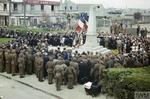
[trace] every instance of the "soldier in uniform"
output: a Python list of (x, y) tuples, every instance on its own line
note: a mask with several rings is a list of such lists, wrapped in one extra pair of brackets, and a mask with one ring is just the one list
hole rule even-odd
[(40, 52), (38, 52), (34, 54), (34, 73), (35, 73), (37, 78), (38, 78), (37, 67), (37, 59), (39, 56)]
[(26, 52), (26, 70), (27, 74), (31, 75), (33, 70), (32, 61), (33, 61), (33, 57), (31, 51), (31, 49), (28, 49)]
[(43, 72), (43, 59), (41, 53), (37, 56), (36, 60), (36, 64), (37, 76), (40, 82), (44, 81), (43, 80), (43, 75), (44, 77)]
[(12, 76), (15, 76), (16, 75), (17, 63), (17, 57), (15, 49), (12, 49), (11, 56), (11, 64), (12, 72)]
[(97, 63), (97, 59), (94, 58), (94, 55), (90, 56), (90, 59), (89, 60), (91, 64), (90, 67), (91, 69), (94, 68), (95, 64)]
[(61, 60), (60, 60), (62, 71), (63, 76), (62, 74), (63, 78), (63, 84), (66, 85), (67, 83), (67, 77), (66, 73), (67, 65), (69, 61), (64, 61), (63, 59)]
[(106, 68), (113, 68), (114, 66), (114, 59), (113, 58), (115, 57), (110, 56), (107, 61), (106, 64)]
[(68, 62), (68, 68), (67, 66), (66, 73), (68, 82), (67, 86), (68, 84), (68, 89), (73, 89), (73, 85), (76, 73), (76, 72), (73, 66), (71, 66)]
[(25, 72), (25, 59), (24, 61), (25, 57), (24, 53), (21, 52), (19, 55), (18, 59), (18, 63), (19, 69), (20, 78), (24, 78)]
[(98, 77), (99, 81), (103, 79), (105, 74), (104, 75), (105, 66), (103, 61), (101, 59), (100, 63), (99, 72), (99, 79)]
[(100, 61), (97, 61), (97, 62), (94, 66), (94, 67), (91, 71), (91, 75), (93, 78), (94, 83), (95, 82), (99, 82), (100, 78), (101, 80), (101, 74), (100, 76), (101, 72), (101, 71), (104, 66), (102, 63), (104, 62)]
[(49, 60), (46, 65), (48, 74), (48, 83), (50, 84), (54, 83), (52, 82), (53, 80), (54, 75), (53, 72), (55, 64), (53, 61), (53, 58), (51, 57), (49, 57)]
[(56, 85), (57, 92), (58, 91), (62, 90), (61, 89), (62, 79), (63, 75), (63, 71), (61, 65), (62, 64), (59, 60), (57, 63), (57, 64), (54, 69), (54, 74)]
[(4, 72), (6, 70), (5, 59), (5, 49), (6, 49), (5, 45), (2, 46), (3, 58), (2, 63), (4, 67)]
[(76, 63), (76, 59), (73, 58), (71, 62), (70, 61), (70, 66), (71, 66), (75, 69), (75, 73), (74, 77), (75, 75), (74, 84), (78, 84), (77, 83), (79, 72), (79, 66), (77, 62)]
[(6, 71), (9, 75), (11, 72), (11, 62), (10, 49), (6, 49), (5, 54), (5, 63), (6, 67)]
[(0, 47), (0, 72), (3, 72), (4, 70), (4, 68), (3, 59), (4, 61), (3, 56), (3, 51)]
[(93, 79), (93, 82), (97, 82), (99, 75), (99, 71), (100, 65), (98, 61), (97, 62), (91, 70), (91, 73), (90, 74)]

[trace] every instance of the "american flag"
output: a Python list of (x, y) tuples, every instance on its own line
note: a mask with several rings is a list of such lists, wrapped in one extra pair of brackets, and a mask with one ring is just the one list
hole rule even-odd
[(79, 33), (83, 30), (87, 30), (88, 28), (88, 24), (87, 26), (89, 17), (87, 13), (81, 13), (77, 24), (76, 31), (78, 33)]

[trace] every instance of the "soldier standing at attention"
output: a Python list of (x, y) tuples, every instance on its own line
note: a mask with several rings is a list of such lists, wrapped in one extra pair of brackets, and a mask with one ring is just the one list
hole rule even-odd
[(4, 70), (3, 57), (3, 51), (0, 47), (0, 72), (3, 72)]
[(31, 49), (29, 47), (28, 50), (26, 52), (26, 70), (27, 74), (31, 75), (32, 73), (33, 66), (32, 65), (33, 57), (31, 51)]
[(49, 57), (49, 60), (46, 65), (48, 74), (48, 83), (51, 84), (53, 83), (53, 80), (54, 74), (53, 74), (55, 63), (53, 62), (53, 58), (51, 57)]
[(36, 67), (38, 80), (41, 82), (43, 81), (43, 59), (41, 53), (37, 56), (36, 61)]
[(61, 64), (62, 74), (63, 74), (62, 77), (63, 81), (62, 79), (62, 84), (66, 85), (67, 83), (66, 68), (67, 68), (66, 62), (62, 59), (61, 61), (61, 59), (59, 60)]
[(2, 47), (3, 56), (2, 60), (3, 58), (2, 63), (4, 67), (4, 71), (6, 71), (5, 58), (5, 52), (6, 46), (4, 44)]
[(12, 49), (11, 56), (11, 62), (12, 72), (12, 76), (15, 76), (16, 75), (17, 63), (17, 55), (15, 49)]
[(24, 78), (25, 72), (25, 59), (24, 61), (25, 57), (24, 53), (21, 52), (19, 55), (18, 59), (18, 63), (19, 69), (20, 78)]
[(79, 72), (79, 66), (77, 62), (75, 61), (77, 61), (74, 57), (73, 59), (70, 63), (70, 67), (71, 65), (75, 70), (75, 74), (74, 77), (75, 75), (74, 81), (75, 86), (77, 83)]
[(6, 71), (9, 75), (11, 72), (11, 62), (10, 49), (6, 49), (5, 54), (5, 63), (6, 67)]
[(70, 65), (69, 61), (68, 60), (67, 66), (68, 66), (66, 70), (66, 73), (68, 82), (67, 86), (68, 84), (68, 89), (73, 89), (73, 85), (75, 77), (76, 72), (73, 66)]
[(58, 61), (58, 62), (54, 69), (54, 74), (56, 85), (56, 90), (59, 91), (61, 90), (62, 79), (63, 75), (63, 71), (61, 67), (61, 65), (62, 65), (60, 61)]
[(37, 51), (36, 49), (36, 53), (32, 56), (34, 56), (34, 71), (36, 75), (37, 79), (38, 78), (37, 67), (37, 61), (39, 60), (37, 60), (40, 54), (41, 54), (38, 49)]
[(93, 82), (97, 82), (99, 77), (99, 71), (100, 65), (98, 60), (97, 62), (91, 70), (91, 74), (90, 72), (92, 79), (93, 77)]
[(95, 82), (99, 82), (99, 80), (100, 80), (102, 76), (101, 75), (103, 68), (105, 68), (104, 63), (101, 58), (100, 60), (98, 60), (96, 64), (95, 64), (93, 69), (91, 71), (91, 75), (94, 79), (92, 80)]

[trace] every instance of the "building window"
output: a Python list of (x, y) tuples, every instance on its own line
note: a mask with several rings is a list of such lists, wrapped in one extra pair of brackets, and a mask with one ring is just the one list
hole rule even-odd
[(4, 11), (8, 10), (7, 9), (7, 4), (4, 4)]
[(41, 11), (44, 11), (44, 6), (45, 5), (41, 4)]
[(37, 19), (34, 19), (33, 21), (33, 25), (36, 26), (37, 24)]
[(35, 5), (31, 4), (31, 10), (34, 10), (34, 6)]
[(18, 10), (18, 6), (17, 3), (14, 3), (13, 7), (15, 8), (13, 8), (15, 11)]
[(72, 6), (70, 6), (70, 10), (72, 10)]
[(11, 18), (11, 24), (14, 25), (15, 25), (15, 18)]
[(67, 10), (67, 7), (65, 5), (65, 10)]
[(51, 5), (51, 11), (54, 11), (54, 5)]

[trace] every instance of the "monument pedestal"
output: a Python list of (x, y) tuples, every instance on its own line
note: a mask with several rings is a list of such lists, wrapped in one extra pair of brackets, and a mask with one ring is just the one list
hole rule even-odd
[(86, 43), (82, 46), (95, 47), (99, 46), (98, 40), (96, 35), (87, 35), (86, 39)]
[(109, 50), (108, 49), (103, 47), (104, 46), (100, 46), (98, 42), (97, 37), (96, 35), (87, 35), (86, 43), (78, 48), (76, 48), (72, 51), (78, 51), (80, 53), (86, 52), (90, 51), (88, 52), (93, 52), (95, 54), (97, 52), (103, 54), (109, 53), (111, 51)]

